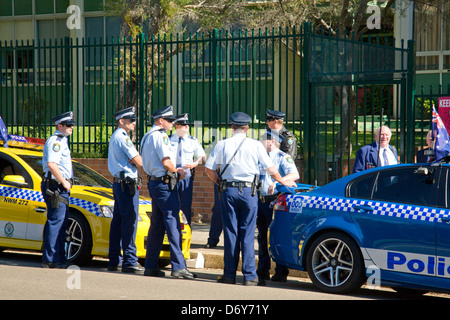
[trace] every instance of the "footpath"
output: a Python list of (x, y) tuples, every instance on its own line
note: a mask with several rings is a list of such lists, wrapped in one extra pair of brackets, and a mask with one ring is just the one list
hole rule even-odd
[[(205, 248), (209, 236), (210, 224), (208, 223), (204, 223), (192, 222), (192, 235), (190, 252), (191, 258), (188, 262), (188, 267), (190, 270), (198, 267), (219, 269), (223, 269), (223, 253), (224, 247), (223, 232), (221, 235), (217, 247), (213, 248)], [(289, 276), (298, 277), (307, 277), (307, 273), (301, 271), (290, 269)], [(254, 236), (256, 264), (258, 260), (258, 256), (257, 229)], [(270, 272), (273, 276), (275, 264), (272, 260)], [(199, 260), (199, 252), (204, 260), (202, 264), (201, 256)], [(238, 271), (241, 271), (241, 264), (239, 264)]]

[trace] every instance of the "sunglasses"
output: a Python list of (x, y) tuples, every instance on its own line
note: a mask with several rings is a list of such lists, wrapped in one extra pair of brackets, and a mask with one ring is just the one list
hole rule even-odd
[(74, 126), (74, 124), (61, 124), (64, 126), (70, 128)]
[(173, 123), (175, 119), (167, 118), (163, 117), (163, 120)]

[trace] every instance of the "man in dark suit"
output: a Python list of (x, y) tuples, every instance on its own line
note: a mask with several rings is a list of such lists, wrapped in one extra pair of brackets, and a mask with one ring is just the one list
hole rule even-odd
[(396, 150), (393, 146), (389, 145), (390, 140), (392, 133), (388, 126), (383, 126), (376, 130), (375, 135), (375, 140), (372, 144), (364, 146), (358, 150), (353, 170), (353, 173), (379, 166), (391, 165), (398, 164), (398, 154)]
[(416, 153), (417, 159), (416, 163), (430, 163), (435, 161), (435, 154), (433, 148), (433, 146), (432, 131), (430, 130), (427, 135), (426, 139), (427, 145), (428, 147), (417, 151), (417, 155)]

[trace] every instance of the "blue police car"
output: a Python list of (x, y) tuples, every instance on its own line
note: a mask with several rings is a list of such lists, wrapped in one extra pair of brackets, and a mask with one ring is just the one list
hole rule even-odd
[[(375, 168), (350, 175), (320, 187), (300, 185), (298, 189), (280, 188), (281, 194), (274, 203), (274, 216), (270, 228), (269, 251), (274, 261), (290, 268), (307, 271), (314, 285), (324, 291), (332, 293), (346, 293), (357, 289), (365, 282), (371, 285), (379, 285), (390, 286), (397, 290), (438, 291), (450, 291), (450, 164), (407, 164)], [(304, 192), (305, 187), (310, 188), (310, 192)]]

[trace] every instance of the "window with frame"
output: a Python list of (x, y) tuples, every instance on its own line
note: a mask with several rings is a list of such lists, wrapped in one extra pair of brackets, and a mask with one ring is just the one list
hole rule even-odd
[(398, 168), (380, 171), (374, 185), (372, 199), (375, 200), (425, 206), (436, 206), (436, 189), (435, 176), (434, 172), (430, 170), (429, 174), (422, 174), (417, 171), (418, 167), (409, 167), (407, 168)]
[(426, 3), (415, 3), (414, 24), (414, 38), (418, 41), (416, 42), (417, 58), (417, 70), (440, 70), (448, 68), (448, 58), (450, 54), (445, 52), (450, 50), (450, 2), (446, 0), (435, 0), (434, 2)]

